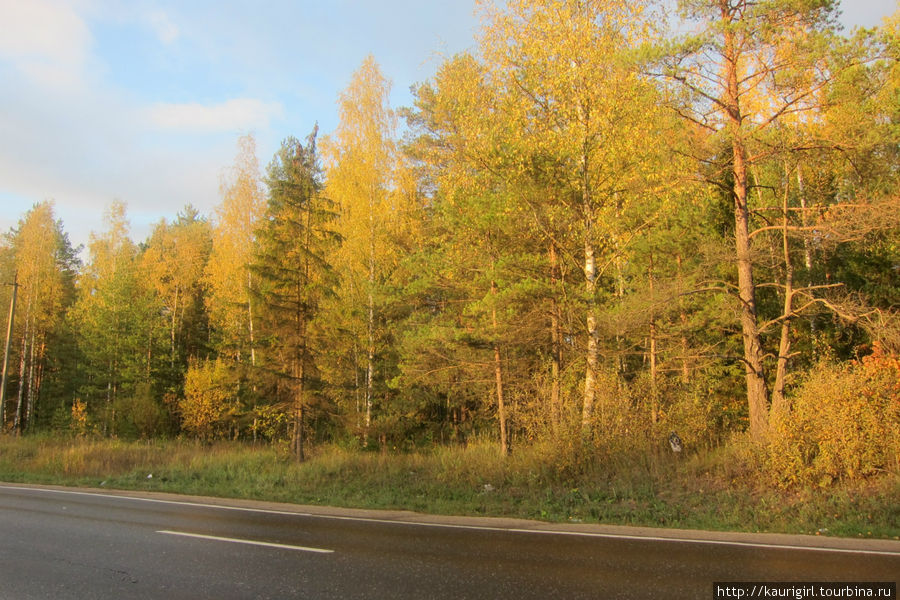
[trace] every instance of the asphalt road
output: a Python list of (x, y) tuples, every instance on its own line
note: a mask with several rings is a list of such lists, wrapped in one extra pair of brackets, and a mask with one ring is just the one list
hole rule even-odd
[(414, 598), (483, 599), (528, 598), (714, 598), (713, 581), (896, 581), (900, 573), (900, 541), (828, 540), (814, 537), (686, 532), (592, 526), (555, 526), (523, 521), (429, 517), (414, 514), (342, 510), (193, 498), (156, 494), (114, 493), (0, 484), (0, 599), (181, 598)]

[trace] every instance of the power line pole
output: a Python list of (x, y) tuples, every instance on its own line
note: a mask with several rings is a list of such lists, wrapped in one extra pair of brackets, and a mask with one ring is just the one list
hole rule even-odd
[(10, 351), (14, 320), (15, 309), (17, 293), (19, 285), (17, 279), (17, 273), (15, 273), (13, 282), (7, 284), (13, 287), (9, 314), (5, 348), (2, 372), (2, 382), (0, 382), (0, 431), (1, 433), (5, 425), (5, 416), (6, 394), (9, 355)]

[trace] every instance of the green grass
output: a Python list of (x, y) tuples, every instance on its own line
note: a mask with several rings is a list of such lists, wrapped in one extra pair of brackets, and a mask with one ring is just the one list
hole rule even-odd
[(740, 448), (733, 446), (677, 460), (669, 456), (624, 458), (580, 464), (570, 455), (543, 447), (523, 448), (503, 460), (492, 445), (485, 443), (404, 454), (382, 454), (348, 450), (335, 446), (319, 447), (307, 462), (297, 465), (287, 454), (275, 448), (234, 443), (201, 444), (187, 441), (126, 442), (122, 441), (0, 436), (0, 481), (117, 488), (348, 507), (412, 510), (438, 514), (504, 516), (560, 522), (581, 522), (700, 529), (802, 533), (843, 536), (900, 539), (900, 476), (895, 474), (823, 488), (787, 490), (768, 486), (755, 474), (753, 464)]

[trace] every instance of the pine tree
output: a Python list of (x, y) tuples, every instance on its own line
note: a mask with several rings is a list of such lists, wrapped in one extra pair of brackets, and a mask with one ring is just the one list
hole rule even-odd
[[(689, 94), (693, 102), (678, 108), (681, 115), (705, 134), (696, 137), (708, 146), (696, 152), (703, 164), (715, 167), (709, 178), (730, 198), (733, 259), (736, 265), (737, 299), (743, 346), (740, 359), (743, 363), (750, 435), (758, 442), (766, 437), (770, 411), (784, 411), (786, 367), (790, 354), (791, 323), (798, 315), (797, 299), (805, 295), (813, 299), (816, 286), (797, 287), (791, 240), (800, 229), (814, 229), (801, 221), (811, 215), (805, 206), (807, 191), (801, 192), (804, 168), (797, 171), (790, 163), (816, 149), (837, 146), (836, 140), (817, 140), (814, 134), (824, 109), (836, 98), (827, 99), (825, 92), (832, 80), (848, 70), (852, 63), (828, 62), (834, 35), (836, 3), (829, 0), (801, 0), (796, 2), (731, 0), (687, 0), (681, 3), (685, 16), (702, 24), (699, 33), (681, 40), (667, 58), (663, 74)], [(768, 378), (771, 368), (766, 362), (766, 329), (779, 328), (774, 383)], [(767, 256), (778, 268), (769, 271), (762, 257)], [(778, 288), (781, 303), (764, 290)], [(777, 316), (765, 319), (773, 311)]]

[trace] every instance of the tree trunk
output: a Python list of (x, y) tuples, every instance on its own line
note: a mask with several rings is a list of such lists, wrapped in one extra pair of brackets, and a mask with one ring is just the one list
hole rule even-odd
[[(725, 104), (727, 108), (731, 138), (735, 230), (735, 244), (740, 304), (740, 318), (743, 341), (743, 352), (751, 438), (756, 441), (762, 440), (768, 430), (768, 395), (762, 358), (763, 354), (758, 326), (749, 229), (746, 152), (744, 146), (742, 122), (744, 117), (739, 105), (738, 58), (733, 31), (726, 29), (724, 33), (724, 47), (726, 90)], [(723, 3), (723, 17), (727, 18), (727, 3)]]
[(509, 453), (508, 442), (507, 422), (503, 386), (501, 358), (500, 353), (499, 346), (495, 343), (493, 347), (495, 367), (495, 377), (498, 406), (498, 415), (500, 431), (501, 445), (501, 455), (506, 457)]
[(18, 289), (18, 275), (16, 272), (12, 286), (12, 290), (8, 320), (7, 334), (5, 340), (5, 349), (2, 370), (2, 380), (0, 380), (0, 433), (5, 432), (6, 418), (6, 389), (8, 381), (8, 365), (14, 326), (15, 311)]
[(112, 405), (112, 381), (111, 374), (107, 381), (106, 400), (103, 435), (107, 437), (111, 435)]
[[(499, 344), (496, 338), (498, 334), (498, 325), (496, 311), (496, 307), (492, 305), (491, 312), (493, 333), (495, 338), (493, 345), (495, 379), (498, 409), (498, 415), (500, 434), (501, 456), (507, 456), (509, 452), (506, 414), (503, 383), (501, 358)], [(491, 290), (492, 300), (496, 302), (497, 289), (495, 281), (491, 281)]]
[(36, 344), (35, 333), (35, 328), (32, 326), (29, 354), (29, 365), (27, 399), (25, 409), (25, 415), (22, 430), (27, 431), (32, 428), (32, 419), (35, 400), (36, 377), (35, 368), (35, 348)]
[(19, 377), (18, 388), (17, 405), (14, 423), (14, 429), (17, 435), (21, 433), (22, 429), (23, 406), (25, 394), (26, 380), (26, 373), (27, 345), (29, 329), (29, 324), (26, 316), (26, 326), (22, 341), (22, 346), (19, 364)]
[(372, 418), (373, 391), (374, 369), (374, 304), (373, 295), (370, 285), (370, 290), (368, 294), (367, 335), (367, 360), (365, 386), (365, 434), (367, 440)]
[[(798, 162), (797, 169), (797, 180), (799, 200), (801, 209), (801, 225), (805, 231), (809, 224), (807, 210), (807, 205), (802, 174), (802, 166)], [(804, 257), (804, 265), (806, 269), (807, 278), (806, 285), (812, 285), (813, 250), (809, 239), (805, 234), (802, 238)], [(817, 328), (815, 316), (810, 316), (809, 321), (811, 333), (816, 334)]]
[(353, 354), (354, 380), (354, 395), (356, 410), (356, 427), (360, 429), (362, 422), (361, 424), (362, 407), (360, 399), (360, 377), (359, 372), (360, 368), (359, 359), (359, 349), (354, 335)]
[(374, 330), (375, 326), (374, 319), (375, 315), (374, 306), (375, 270), (375, 192), (371, 191), (369, 198), (369, 245), (368, 268), (367, 313), (367, 355), (366, 388), (365, 398), (366, 404), (365, 425), (367, 441), (372, 418), (374, 367), (375, 349)]
[(584, 255), (585, 295), (587, 303), (586, 316), (587, 342), (584, 390), (582, 412), (582, 437), (585, 442), (590, 441), (592, 434), (596, 379), (598, 370), (599, 344), (594, 299), (596, 284), (596, 268), (592, 235), (592, 218), (589, 211), (589, 203), (586, 202), (586, 227), (584, 245)]
[[(616, 351), (616, 381), (619, 391), (623, 389), (626, 368), (625, 357), (624, 338), (623, 331), (621, 326), (617, 326), (615, 335)], [(625, 289), (625, 282), (623, 268), (623, 259), (618, 237), (617, 235), (614, 240), (616, 283), (615, 291), (616, 303), (621, 307), (624, 301)], [(620, 218), (620, 212), (617, 208), (617, 218)]]
[(294, 403), (294, 428), (292, 442), (292, 449), (297, 462), (302, 462), (305, 460), (304, 449), (304, 425), (303, 421), (304, 413), (304, 370), (303, 361), (295, 359), (293, 371), (296, 389)]
[(650, 301), (651, 308), (650, 313), (649, 336), (649, 354), (651, 409), (651, 423), (656, 426), (658, 419), (659, 404), (657, 362), (657, 334), (655, 320), (655, 298), (653, 264), (653, 258), (651, 253), (648, 271), (648, 277)]
[(556, 292), (559, 276), (559, 267), (555, 241), (551, 241), (550, 246), (551, 292), (551, 391), (550, 412), (552, 429), (555, 437), (558, 437), (560, 427), (561, 415), (560, 390), (560, 374), (562, 349), (560, 323), (560, 308)]
[(33, 419), (36, 421), (45, 371), (46, 361), (46, 341), (42, 340), (37, 354), (36, 371), (34, 381), (34, 401), (29, 419)]
[[(680, 292), (679, 297), (679, 318), (681, 330), (680, 331), (681, 359), (681, 382), (685, 385), (689, 383), (690, 372), (688, 359), (689, 347), (687, 333), (687, 327), (688, 319), (684, 304), (683, 298)], [(679, 252), (676, 257), (678, 284), (679, 291), (683, 292), (684, 288), (682, 268), (682, 257)]]
[(790, 348), (791, 321), (793, 317), (793, 311), (792, 302), (794, 293), (793, 284), (793, 266), (790, 254), (788, 231), (788, 204), (789, 174), (786, 168), (786, 185), (783, 199), (782, 228), (782, 241), (783, 259), (785, 268), (784, 299), (781, 327), (781, 331), (774, 387), (772, 393), (772, 399), (771, 414), (781, 416), (787, 412), (787, 402), (785, 398), (785, 384)]
[(292, 447), (295, 458), (297, 462), (304, 462), (305, 458), (304, 449), (304, 410), (301, 401), (297, 401), (294, 412), (294, 427), (292, 443)]
[(247, 277), (247, 284), (248, 298), (247, 303), (249, 336), (250, 346), (251, 366), (256, 366), (256, 359), (255, 344), (254, 319), (252, 307), (252, 302), (250, 298), (252, 287), (252, 277), (250, 272), (248, 270)]
[(296, 462), (304, 462), (305, 458), (304, 449), (304, 439), (303, 408), (302, 404), (296, 404), (294, 412), (294, 427), (292, 443), (292, 448)]
[(118, 391), (118, 382), (119, 374), (118, 370), (119, 344), (119, 334), (121, 327), (118, 316), (116, 316), (115, 333), (113, 348), (113, 355), (109, 365), (109, 377), (107, 389), (107, 427), (108, 435), (112, 436), (116, 436), (116, 403)]
[(172, 372), (174, 372), (175, 366), (176, 342), (176, 326), (177, 318), (176, 320), (178, 306), (179, 294), (179, 289), (176, 284), (174, 303), (170, 327), (170, 368)]
[[(798, 193), (801, 210), (801, 224), (805, 229), (808, 225), (807, 205), (802, 174), (802, 167), (800, 163), (797, 166), (797, 175)], [(811, 272), (813, 264), (812, 261), (812, 250), (808, 238), (803, 236), (804, 264), (808, 272)]]

